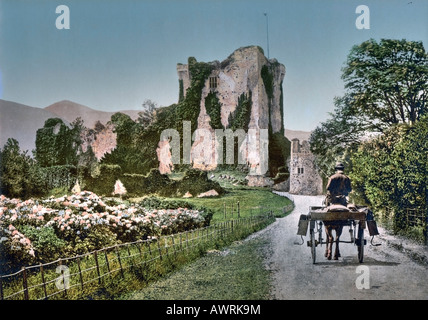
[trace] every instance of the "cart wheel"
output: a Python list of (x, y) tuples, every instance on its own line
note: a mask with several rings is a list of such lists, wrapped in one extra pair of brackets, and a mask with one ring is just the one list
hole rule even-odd
[(316, 262), (316, 246), (315, 233), (314, 229), (312, 229), (310, 230), (311, 248), (311, 252), (313, 263), (314, 265)]
[(364, 243), (365, 245), (364, 236), (364, 230), (361, 226), (361, 224), (359, 224), (358, 229), (358, 234), (357, 239), (358, 239), (357, 243), (358, 249), (358, 259), (361, 264), (363, 262), (364, 252)]

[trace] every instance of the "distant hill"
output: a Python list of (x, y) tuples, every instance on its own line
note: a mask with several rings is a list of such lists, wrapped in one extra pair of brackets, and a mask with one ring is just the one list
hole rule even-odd
[(117, 112), (120, 112), (128, 115), (134, 120), (138, 118), (138, 112), (143, 110), (128, 110), (112, 112), (109, 112), (97, 110), (91, 108), (68, 100), (64, 100), (53, 104), (44, 109), (48, 111), (69, 122), (73, 122), (79, 116), (83, 121), (85, 126), (89, 128), (93, 128), (96, 122), (99, 121), (105, 125), (110, 120), (112, 115)]
[[(18, 103), (0, 99), (0, 147), (2, 149), (8, 138), (13, 138), (18, 141), (22, 151), (28, 150), (31, 156), (31, 151), (35, 149), (35, 142), (37, 130), (43, 127), (46, 120), (50, 118), (61, 118), (64, 122), (68, 124), (74, 121), (77, 117), (81, 117), (86, 127), (93, 128), (97, 120), (104, 124), (110, 121), (111, 117), (115, 112), (108, 112), (96, 110), (74, 102), (66, 100), (55, 103), (45, 108), (38, 108)], [(123, 111), (116, 111), (128, 114), (133, 120), (137, 119), (139, 110), (127, 110)]]
[(296, 138), (300, 140), (300, 143), (304, 140), (308, 141), (311, 134), (311, 132), (305, 131), (297, 131), (293, 130), (285, 129), (285, 135), (287, 138), (290, 141)]
[[(43, 109), (0, 99), (0, 147), (2, 149), (8, 138), (15, 138), (19, 143), (22, 150), (28, 150), (30, 154), (35, 147), (35, 143), (36, 133), (38, 129), (43, 127), (46, 119), (58, 117), (62, 119), (67, 123), (74, 121), (77, 117), (81, 117), (86, 127), (93, 128), (97, 120), (104, 124), (110, 120), (112, 115), (117, 112), (108, 112), (97, 110), (71, 101), (65, 100), (55, 103)], [(290, 141), (295, 138), (301, 141), (309, 139), (311, 132), (285, 129), (285, 135)], [(133, 120), (137, 119), (139, 110), (127, 110), (123, 111), (116, 111), (128, 114)]]
[(30, 155), (32, 150), (35, 149), (35, 143), (36, 133), (38, 129), (43, 127), (46, 120), (50, 118), (54, 118), (58, 116), (45, 109), (32, 107), (17, 103), (0, 99), (0, 147), (2, 149), (8, 138), (13, 138), (18, 141), (22, 151), (28, 150)]

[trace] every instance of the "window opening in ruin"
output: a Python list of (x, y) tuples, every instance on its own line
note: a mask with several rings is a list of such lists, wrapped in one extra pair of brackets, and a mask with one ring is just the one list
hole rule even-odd
[(218, 78), (216, 77), (210, 77), (209, 80), (209, 85), (211, 90), (216, 89), (218, 85)]
[(304, 168), (298, 168), (298, 174), (303, 174), (304, 172)]

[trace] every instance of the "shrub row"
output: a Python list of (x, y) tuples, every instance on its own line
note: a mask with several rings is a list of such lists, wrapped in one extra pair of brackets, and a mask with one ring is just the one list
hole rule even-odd
[(117, 244), (155, 237), (165, 234), (171, 234), (202, 227), (208, 225), (212, 216), (212, 212), (192, 209), (185, 201), (169, 202), (163, 199), (150, 198), (138, 203), (119, 202), (111, 198), (103, 198), (91, 192), (82, 192), (68, 196), (38, 200), (27, 200), (11, 199), (0, 196), (0, 272), (7, 273), (13, 272), (22, 266), (37, 263), (45, 263), (58, 258), (71, 256), (88, 252)]

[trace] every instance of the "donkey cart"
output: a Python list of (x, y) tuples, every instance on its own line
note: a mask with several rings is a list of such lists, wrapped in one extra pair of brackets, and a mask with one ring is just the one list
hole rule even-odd
[[(336, 245), (335, 260), (340, 256), (339, 249), (339, 243), (348, 243), (353, 244), (357, 247), (358, 261), (362, 264), (364, 257), (364, 246), (368, 243), (364, 237), (364, 233), (367, 225), (371, 236), (378, 235), (376, 223), (372, 218), (367, 207), (355, 207), (351, 210), (341, 206), (332, 206), (328, 207), (310, 207), (308, 215), (300, 215), (297, 235), (306, 236), (308, 227), (309, 227), (310, 238), (307, 242), (307, 246), (311, 248), (312, 262), (316, 264), (316, 250), (317, 246), (326, 245), (326, 258), (331, 259), (333, 240)], [(349, 227), (350, 240), (344, 241), (339, 239), (344, 227)], [(327, 241), (323, 240), (323, 224), (325, 226)], [(333, 228), (336, 232), (336, 238), (334, 241), (331, 232)]]

